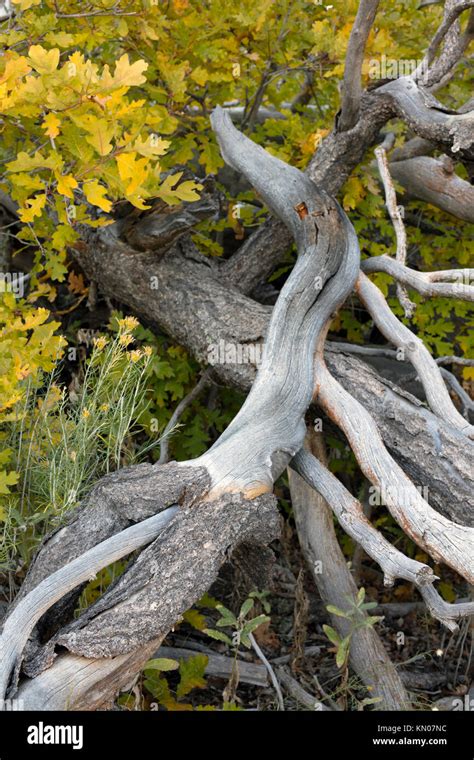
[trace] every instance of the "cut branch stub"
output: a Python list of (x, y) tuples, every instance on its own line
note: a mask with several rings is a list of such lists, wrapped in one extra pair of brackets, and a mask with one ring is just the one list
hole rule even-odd
[(408, 194), (438, 207), (462, 220), (472, 223), (474, 222), (474, 188), (468, 181), (464, 180), (455, 173), (449, 170), (449, 166), (444, 160), (422, 155), (390, 163), (390, 171), (394, 179), (400, 183), (407, 190)]

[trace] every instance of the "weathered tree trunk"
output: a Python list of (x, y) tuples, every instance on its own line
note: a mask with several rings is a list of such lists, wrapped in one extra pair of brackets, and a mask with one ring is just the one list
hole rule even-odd
[[(366, 520), (359, 503), (315, 456), (303, 449), (306, 413), (312, 401), (344, 433), (366, 478), (377, 488), (391, 487), (386, 504), (400, 525), (436, 562), (450, 566), (472, 583), (474, 548), (472, 477), (473, 428), (451, 401), (438, 367), (416, 336), (391, 313), (380, 292), (365, 274), (385, 268), (395, 278), (399, 295), (407, 285), (428, 296), (444, 295), (474, 300), (473, 286), (454, 287), (459, 271), (419, 273), (407, 268), (399, 249), (395, 260), (366, 260), (360, 272), (358, 242), (351, 224), (334, 197), (390, 118), (402, 118), (429, 152), (436, 148), (469, 167), (474, 161), (474, 111), (467, 109), (458, 113), (444, 107), (430, 94), (448, 78), (468, 43), (456, 28), (437, 58), (435, 54), (459, 15), (473, 4), (451, 1), (424, 58), (429, 74), (420, 71), (362, 92), (361, 75), (364, 47), (379, 2), (362, 0), (348, 48), (341, 113), (304, 173), (276, 159), (235, 129), (226, 111), (218, 108), (211, 119), (226, 163), (246, 177), (276, 217), (260, 227), (228, 262), (217, 263), (198, 253), (185, 232), (214, 207), (213, 191), (178, 214), (158, 208), (141, 220), (132, 215), (105, 229), (86, 229), (71, 253), (104, 294), (122, 302), (146, 322), (165, 331), (205, 365), (215, 344), (264, 344), (264, 358), (257, 374), (251, 364), (216, 363), (212, 372), (221, 382), (250, 392), (241, 410), (210, 450), (196, 460), (168, 465), (142, 465), (102, 478), (67, 525), (47, 537), (4, 624), (0, 645), (0, 686), (14, 695), (23, 663), (19, 692), (28, 709), (93, 709), (110, 704), (119, 688), (131, 680), (187, 608), (209, 587), (229, 553), (245, 544), (269, 544), (278, 534), (279, 521), (272, 490), (274, 481), (289, 463), (300, 475), (290, 475), (302, 545), (310, 561), (319, 556), (335, 571), (318, 580), (323, 598), (334, 603), (355, 588), (334, 542), (327, 504), (343, 526), (382, 568), (388, 585), (398, 576), (416, 584), (430, 612), (452, 630), (459, 618), (473, 614), (474, 604), (447, 604), (437, 595), (432, 567), (403, 556)], [(412, 397), (336, 344), (323, 349), (332, 317), (354, 291), (388, 340), (418, 372), (427, 404)], [(407, 697), (372, 630), (354, 638), (351, 663), (364, 682), (374, 686), (384, 705), (398, 710)], [(91, 572), (148, 544), (100, 599), (74, 621), (71, 616), (80, 588)], [(267, 277), (293, 239), (299, 257), (272, 310), (249, 297), (257, 285)], [(412, 192), (465, 218), (463, 191), (454, 176), (446, 179), (453, 201), (447, 202), (427, 181)], [(429, 504), (416, 489), (418, 483), (429, 487)], [(363, 666), (373, 652), (381, 668)], [(397, 163), (401, 172), (416, 159), (411, 156)], [(58, 645), (68, 651), (57, 657)], [(310, 499), (318, 508), (309, 513)]]

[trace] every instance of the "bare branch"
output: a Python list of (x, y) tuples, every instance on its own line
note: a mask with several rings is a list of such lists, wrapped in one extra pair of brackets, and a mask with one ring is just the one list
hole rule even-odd
[(413, 365), (418, 373), (430, 407), (435, 414), (444, 419), (469, 437), (474, 438), (474, 426), (469, 425), (453, 404), (439, 371), (438, 366), (421, 339), (409, 330), (393, 313), (379, 288), (361, 271), (356, 286), (356, 290), (362, 302), (369, 312), (378, 328), (389, 341), (398, 347)]
[(285, 709), (283, 697), (279, 683), (272, 666), (259, 646), (253, 634), (249, 632), (249, 638), (253, 648), (257, 655), (259, 657), (268, 673), (270, 680), (274, 687), (277, 697), (279, 708), (279, 710), (284, 711)]
[(468, 9), (474, 7), (474, 2), (471, 0), (454, 0), (451, 2), (447, 1), (443, 21), (429, 44), (427, 51), (422, 61), (413, 74), (413, 77), (418, 80), (425, 76), (428, 68), (432, 63), (439, 47), (441, 43), (454, 23), (463, 12)]
[(176, 426), (181, 416), (184, 412), (200, 394), (211, 381), (210, 374), (210, 370), (206, 370), (202, 375), (195, 387), (180, 401), (173, 413), (162, 434), (162, 438), (160, 450), (160, 455), (157, 464), (165, 464), (168, 460), (168, 450), (169, 438)]
[(390, 156), (390, 163), (392, 163), (405, 160), (419, 156), (429, 155), (435, 148), (435, 146), (427, 140), (415, 136), (402, 144), (401, 146), (394, 149)]
[(466, 269), (438, 271), (434, 272), (419, 272), (406, 266), (386, 255), (381, 255), (364, 260), (361, 264), (361, 268), (364, 273), (384, 272), (390, 275), (400, 282), (414, 289), (424, 296), (433, 296), (453, 298), (474, 302), (474, 285), (464, 284), (464, 280), (474, 281), (474, 270)]
[(404, 187), (409, 195), (434, 205), (462, 220), (472, 223), (474, 222), (474, 187), (455, 173), (451, 159), (446, 156), (438, 159), (427, 156), (419, 156), (404, 160), (391, 161), (389, 166), (392, 177)]
[[(208, 658), (208, 662), (205, 669), (205, 673), (210, 676), (228, 680), (232, 673), (237, 661), (239, 676), (239, 682), (245, 683), (266, 688), (269, 686), (269, 680), (267, 668), (265, 666), (255, 662), (251, 662), (238, 658), (237, 660), (232, 656), (228, 656), (216, 653), (209, 649), (205, 653)], [(153, 658), (188, 659), (196, 655), (196, 650), (191, 648), (189, 642), (186, 647), (170, 646), (162, 646), (153, 654)]]
[[(336, 535), (332, 511), (323, 496), (309, 486), (301, 476), (291, 467), (287, 470), (292, 504), (300, 545), (313, 578), (324, 604), (345, 609), (349, 600), (356, 600), (358, 589), (350, 571)], [(408, 709), (410, 701), (399, 675), (376, 630), (372, 627), (362, 626), (353, 631), (347, 619), (330, 613), (331, 621), (341, 638), (350, 635), (349, 665), (369, 690), (372, 696), (378, 699), (374, 706), (376, 710), (393, 710)], [(326, 464), (327, 458), (322, 434), (309, 430), (304, 445)]]
[(467, 48), (474, 38), (474, 8), (471, 11), (468, 22), (464, 31), (461, 30), (461, 26), (459, 17), (451, 27), (445, 38), (442, 52), (429, 70), (426, 79), (426, 85), (430, 92), (435, 92), (446, 85), (453, 77), (455, 73), (456, 65), (461, 59)]
[(172, 520), (178, 511), (178, 507), (173, 507), (130, 527), (93, 547), (67, 565), (61, 568), (44, 579), (19, 603), (5, 621), (0, 641), (0, 696), (4, 697), (12, 671), (15, 667), (19, 667), (22, 652), (32, 630), (42, 615), (57, 601), (70, 591), (85, 581), (92, 580), (97, 572), (113, 562), (150, 543)]
[(397, 242), (396, 261), (404, 265), (406, 261), (407, 249), (406, 234), (403, 219), (403, 207), (398, 206), (395, 189), (390, 174), (386, 151), (383, 146), (379, 146), (374, 151), (385, 192), (386, 206), (393, 224), (395, 230)]
[[(407, 534), (437, 561), (444, 562), (472, 583), (474, 579), (474, 529), (456, 524), (434, 511), (415, 486), (386, 450), (376, 425), (367, 410), (338, 384), (329, 372), (322, 358), (318, 357), (315, 363), (315, 400), (344, 432), (363, 472), (372, 484), (378, 488), (388, 509)], [(465, 426), (466, 421), (461, 417)]]
[[(365, 346), (337, 341), (337, 343), (330, 344), (332, 347), (358, 355), (370, 357), (384, 357), (399, 361), (409, 362), (408, 358), (399, 354), (396, 350), (380, 346)], [(440, 372), (446, 382), (456, 394), (459, 398), (463, 407), (463, 415), (469, 420), (468, 414), (470, 410), (474, 411), (474, 403), (470, 397), (453, 374), (447, 370), (441, 367)], [(435, 360), (438, 365), (445, 363), (457, 363), (466, 366), (474, 366), (474, 360), (453, 356), (437, 357)], [(405, 384), (409, 378), (405, 378)]]
[[(403, 218), (404, 208), (397, 205), (397, 199), (395, 189), (390, 174), (385, 146), (381, 145), (374, 150), (385, 192), (386, 206), (393, 224), (396, 236), (397, 245), (396, 254), (396, 261), (403, 266), (406, 262), (407, 248), (406, 233)], [(416, 305), (409, 299), (407, 291), (397, 281), (397, 296), (404, 310), (405, 315), (408, 319), (413, 315)]]
[(404, 76), (383, 85), (374, 92), (374, 96), (389, 95), (395, 111), (417, 135), (437, 145), (454, 157), (469, 161), (474, 161), (474, 111), (459, 113), (448, 108), (438, 101), (430, 94), (416, 83), (413, 77)]
[(345, 63), (342, 102), (338, 125), (338, 129), (343, 132), (351, 129), (358, 119), (362, 92), (361, 74), (365, 48), (369, 34), (374, 22), (380, 0), (360, 0), (359, 6), (351, 32), (347, 49)]
[(278, 676), (282, 684), (293, 698), (309, 710), (322, 711), (331, 711), (331, 708), (321, 703), (318, 699), (307, 692), (289, 673), (287, 669), (283, 667), (279, 667), (277, 670)]
[[(268, 205), (293, 232), (298, 250), (298, 260), (274, 307), (266, 335), (264, 353), (256, 379), (244, 404), (223, 435), (203, 456), (192, 462), (207, 469), (218, 492), (228, 487), (252, 495), (271, 490), (278, 467), (281, 472), (288, 460), (301, 446), (305, 433), (304, 415), (312, 397), (312, 358), (316, 345), (323, 342), (332, 315), (349, 294), (356, 279), (359, 265), (359, 252), (357, 238), (351, 224), (336, 202), (314, 184), (307, 175), (277, 159), (236, 129), (227, 113), (219, 108), (213, 112), (212, 123), (224, 158), (229, 165), (244, 174)], [(252, 440), (252, 447), (248, 447), (240, 436), (244, 430), (246, 440)], [(285, 420), (275, 415), (275, 409), (282, 409)]]
[(464, 357), (460, 357), (452, 355), (447, 356), (443, 356), (436, 359), (437, 364), (458, 364), (464, 366), (474, 367), (474, 359), (469, 359)]
[[(348, 343), (341, 340), (336, 342), (327, 342), (326, 346), (331, 348), (365, 356), (381, 356), (394, 359), (397, 359), (397, 351), (383, 346), (370, 346)], [(452, 355), (438, 357), (435, 360), (437, 364), (458, 364), (466, 366), (474, 366), (474, 359), (469, 359)], [(398, 360), (408, 361), (404, 358), (400, 357)]]
[(469, 420), (469, 412), (474, 410), (474, 402), (461, 385), (456, 377), (451, 372), (440, 366), (440, 372), (446, 383), (458, 397), (461, 402), (464, 416)]
[[(326, 342), (325, 357), (329, 370), (347, 392), (357, 400), (370, 414), (391, 455), (415, 484), (427, 490), (430, 505), (454, 522), (474, 527), (474, 472), (472, 466), (474, 455), (474, 442), (458, 430), (432, 413), (428, 407), (410, 393), (379, 374), (366, 363), (355, 356), (341, 351), (337, 348), (340, 344)], [(382, 361), (386, 372), (397, 378), (397, 382), (405, 383), (399, 367), (399, 361), (388, 358)]]
[(342, 527), (365, 551), (373, 559), (379, 564), (384, 574), (384, 586), (392, 586), (396, 578), (402, 578), (416, 586), (425, 600), (432, 615), (451, 630), (455, 630), (457, 626), (456, 621), (460, 618), (474, 614), (474, 602), (454, 605), (445, 603), (432, 586), (437, 578), (429, 566), (407, 557), (387, 541), (373, 526), (366, 517), (361, 504), (323, 464), (309, 452), (303, 449), (294, 457), (291, 464), (310, 486), (316, 489), (328, 503), (336, 515)]

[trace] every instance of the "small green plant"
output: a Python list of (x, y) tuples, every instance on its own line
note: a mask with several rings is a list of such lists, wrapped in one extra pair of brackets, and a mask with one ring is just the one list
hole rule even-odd
[(339, 668), (347, 668), (350, 650), (350, 646), (352, 638), (356, 630), (363, 628), (372, 627), (378, 622), (382, 621), (384, 616), (368, 616), (364, 613), (377, 606), (377, 602), (365, 602), (365, 589), (361, 587), (355, 599), (347, 597), (350, 607), (346, 610), (342, 610), (332, 605), (325, 607), (330, 614), (346, 619), (349, 624), (349, 632), (343, 637), (332, 627), (328, 625), (323, 625), (323, 630), (330, 641), (335, 645), (336, 659), (336, 663)]
[[(365, 588), (360, 588), (355, 599), (347, 596), (349, 606), (347, 610), (342, 610), (333, 605), (327, 605), (326, 609), (331, 614), (347, 620), (348, 631), (345, 636), (341, 636), (334, 628), (328, 625), (323, 625), (323, 629), (330, 642), (335, 645), (336, 665), (342, 670), (342, 678), (341, 693), (346, 701), (347, 696), (349, 677), (349, 670), (348, 665), (351, 642), (355, 632), (362, 628), (370, 628), (382, 620), (384, 616), (374, 616), (366, 615), (367, 611), (376, 607), (377, 602), (365, 602)], [(366, 706), (374, 704), (380, 701), (381, 697), (369, 697), (357, 702), (359, 711)]]
[(223, 642), (231, 646), (237, 651), (241, 643), (250, 650), (251, 644), (250, 634), (262, 624), (270, 621), (270, 616), (263, 614), (249, 619), (248, 616), (255, 604), (255, 599), (259, 599), (266, 613), (270, 611), (270, 606), (266, 598), (269, 592), (252, 591), (242, 605), (238, 616), (235, 616), (233, 612), (221, 604), (216, 605), (216, 609), (221, 616), (216, 623), (217, 628), (230, 628), (232, 632), (229, 636), (222, 631), (213, 629), (206, 628), (204, 632), (212, 638)]
[(269, 591), (253, 591), (243, 603), (237, 616), (230, 610), (222, 604), (217, 604), (215, 608), (220, 615), (216, 623), (217, 628), (230, 628), (229, 635), (221, 630), (207, 628), (203, 631), (212, 638), (222, 642), (233, 648), (233, 664), (231, 676), (224, 692), (224, 701), (225, 709), (235, 709), (235, 697), (239, 681), (238, 660), (239, 648), (241, 644), (250, 650), (252, 644), (251, 635), (257, 628), (271, 619), (268, 614), (261, 614), (252, 618), (248, 617), (255, 604), (255, 599), (260, 602), (265, 612), (269, 613), (271, 608), (267, 598)]

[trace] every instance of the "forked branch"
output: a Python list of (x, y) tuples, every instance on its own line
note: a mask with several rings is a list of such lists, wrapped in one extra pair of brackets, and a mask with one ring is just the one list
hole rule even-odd
[(331, 507), (343, 528), (382, 569), (384, 576), (384, 586), (392, 586), (396, 578), (401, 578), (415, 585), (418, 589), (432, 615), (452, 631), (457, 628), (457, 620), (474, 614), (474, 603), (448, 604), (438, 594), (432, 584), (437, 579), (428, 565), (409, 558), (389, 543), (367, 518), (360, 503), (322, 463), (308, 451), (301, 449), (290, 464), (308, 483), (320, 493)]
[(329, 416), (344, 432), (363, 472), (370, 482), (378, 488), (382, 499), (393, 516), (408, 535), (437, 561), (443, 562), (454, 569), (470, 583), (474, 583), (474, 529), (454, 523), (435, 511), (423, 497), (413, 483), (390, 455), (385, 447), (375, 423), (366, 409), (343, 388), (330, 374), (322, 357), (318, 357), (315, 364), (315, 400)]
[(387, 339), (401, 350), (417, 371), (424, 389), (429, 405), (433, 412), (470, 437), (474, 439), (474, 426), (469, 425), (453, 404), (439, 370), (438, 366), (421, 339), (417, 336), (397, 318), (390, 308), (381, 291), (362, 271), (356, 285), (356, 291), (378, 328)]

